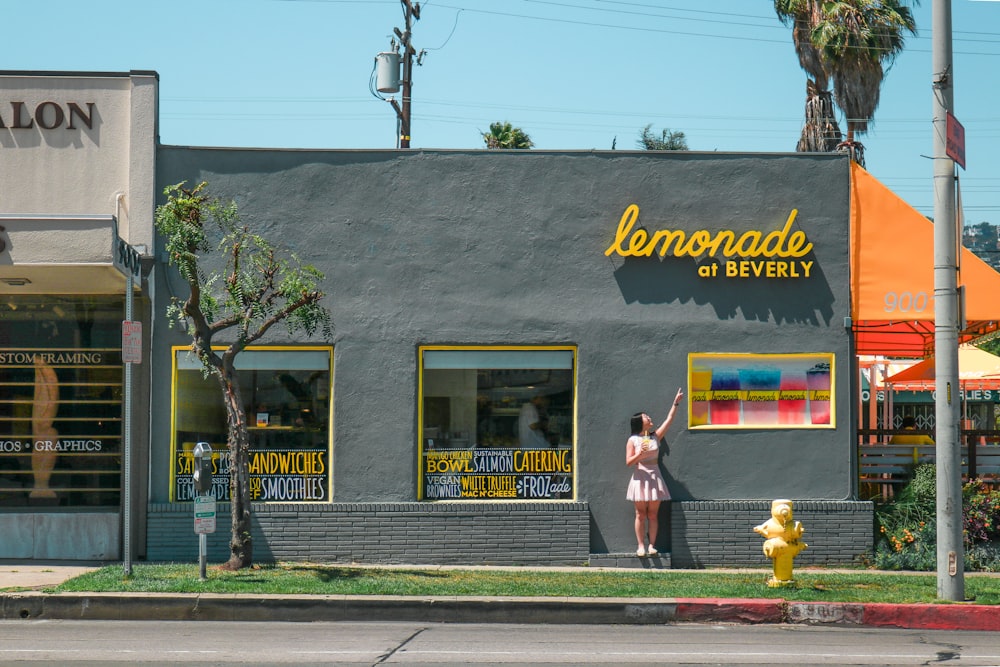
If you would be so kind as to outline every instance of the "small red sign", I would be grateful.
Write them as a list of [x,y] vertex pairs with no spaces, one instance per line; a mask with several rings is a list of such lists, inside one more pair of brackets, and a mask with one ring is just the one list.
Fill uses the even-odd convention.
[[122,363],[141,363],[142,359],[142,324],[138,321],[123,321],[122,326]]
[[946,129],[947,134],[946,143],[946,154],[957,164],[964,169],[966,168],[965,155],[965,130],[961,123],[948,111]]

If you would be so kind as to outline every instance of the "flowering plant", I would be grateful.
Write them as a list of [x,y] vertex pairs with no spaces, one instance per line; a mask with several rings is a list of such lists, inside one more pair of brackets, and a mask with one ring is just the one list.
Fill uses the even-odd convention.
[[[874,565],[882,569],[934,570],[936,566],[936,467],[926,464],[917,467],[911,481],[892,499],[876,506],[876,525],[877,529]],[[972,479],[963,486],[963,538],[965,550],[965,569],[970,570],[1000,571],[1000,492],[981,479]]]
[[975,479],[970,481],[963,486],[963,536],[966,547],[970,547],[977,543],[984,542],[989,542],[1000,538],[1000,492],[980,479]]

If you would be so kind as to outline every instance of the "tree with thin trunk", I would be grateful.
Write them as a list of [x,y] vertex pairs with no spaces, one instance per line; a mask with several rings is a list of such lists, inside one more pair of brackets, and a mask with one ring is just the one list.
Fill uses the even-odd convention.
[[[324,276],[315,268],[287,255],[242,223],[235,202],[223,203],[206,195],[207,183],[203,182],[190,190],[182,183],[165,188],[166,203],[156,208],[155,227],[164,238],[169,265],[175,267],[190,289],[187,298],[175,297],[168,308],[168,319],[181,325],[192,335],[191,349],[201,363],[206,375],[214,375],[220,383],[227,419],[227,454],[229,458],[231,519],[230,558],[223,568],[235,570],[252,566],[253,558],[249,472],[249,440],[247,418],[234,365],[238,354],[282,322],[291,334],[299,330],[310,336],[320,330],[328,339],[332,336],[330,313],[319,303],[325,294],[316,287]],[[203,265],[210,254],[217,253],[225,264],[223,269],[209,272]],[[228,343],[218,347],[212,345],[224,332]]]

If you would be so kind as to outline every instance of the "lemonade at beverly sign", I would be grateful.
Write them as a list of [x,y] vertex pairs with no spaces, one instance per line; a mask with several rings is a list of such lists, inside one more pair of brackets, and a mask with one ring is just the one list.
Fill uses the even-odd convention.
[[798,213],[796,208],[790,212],[781,228],[768,232],[753,229],[738,233],[734,230],[724,229],[713,233],[706,230],[687,231],[675,229],[662,229],[651,232],[635,226],[639,216],[639,205],[631,204],[626,208],[619,221],[614,242],[604,251],[606,256],[638,257],[665,256],[697,258],[701,257],[720,258],[720,262],[704,262],[698,268],[698,276],[706,278],[724,277],[735,278],[768,278],[787,279],[810,278],[815,261],[803,259],[814,249],[804,231],[790,231]]

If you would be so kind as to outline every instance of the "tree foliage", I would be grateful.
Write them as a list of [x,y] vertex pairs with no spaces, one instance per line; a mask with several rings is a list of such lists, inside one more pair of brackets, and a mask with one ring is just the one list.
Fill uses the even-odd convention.
[[888,68],[902,51],[905,44],[905,33],[916,34],[914,17],[904,0],[842,0],[823,3],[824,16],[813,32],[813,40],[821,51],[832,75],[836,103],[844,111],[848,126],[848,142],[856,135],[865,135],[879,103],[881,84]]
[[667,150],[684,151],[688,150],[685,133],[681,131],[674,131],[667,129],[663,129],[659,137],[655,136],[651,129],[653,124],[648,124],[641,130],[639,139],[637,141],[637,147],[647,150]]
[[[856,137],[867,132],[879,102],[881,86],[888,68],[904,48],[906,34],[916,34],[915,22],[907,0],[774,0],[775,11],[781,20],[792,27],[792,36],[800,65],[808,75],[805,123],[796,150],[801,151],[821,151],[844,150],[863,165],[863,147]],[[844,113],[848,127],[846,140],[841,141],[841,132],[834,115],[834,102]]]
[[[288,256],[242,222],[235,203],[209,198],[205,181],[190,189],[182,183],[165,188],[166,203],[156,208],[155,226],[164,239],[170,267],[175,267],[190,289],[187,297],[173,297],[167,313],[171,323],[179,323],[192,337],[191,349],[200,361],[206,374],[215,376],[220,383],[227,415],[227,452],[230,464],[231,533],[229,569],[247,568],[252,564],[251,511],[249,479],[249,440],[246,415],[234,367],[237,355],[281,322],[290,332],[303,331],[308,337],[320,331],[327,339],[333,335],[330,314],[320,303],[325,294],[317,288],[324,276],[313,266],[300,263],[294,256]],[[212,265],[225,264],[222,269],[205,268],[212,254],[221,258]],[[226,343],[219,350],[213,347],[216,337],[225,332]]]
[[487,148],[488,149],[530,149],[534,145],[531,139],[522,129],[515,127],[508,121],[491,123],[489,132],[481,133]]

